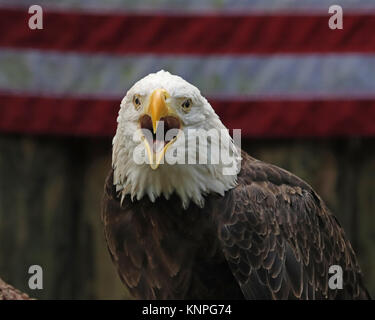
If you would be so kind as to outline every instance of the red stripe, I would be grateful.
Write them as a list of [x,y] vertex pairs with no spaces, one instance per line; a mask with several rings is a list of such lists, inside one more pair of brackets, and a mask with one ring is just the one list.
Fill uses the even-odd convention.
[[344,30],[332,30],[328,28],[329,15],[200,15],[146,15],[134,14],[112,15],[64,12],[44,12],[44,30],[29,30],[28,25],[29,14],[25,10],[0,9],[0,28],[3,32],[0,38],[0,47],[31,48],[83,52],[104,52],[115,54],[153,53],[158,54],[237,54],[254,53],[258,54],[275,53],[286,53],[375,52],[375,15],[344,14]]
[[[375,100],[364,100],[342,101],[338,100],[304,101],[231,101],[218,100],[211,103],[227,127],[231,129],[242,129],[242,137],[323,137],[346,136],[375,136]],[[114,136],[117,116],[120,100],[105,100],[19,96],[2,93],[0,97],[0,131],[7,132],[38,134],[52,134],[98,136]]]

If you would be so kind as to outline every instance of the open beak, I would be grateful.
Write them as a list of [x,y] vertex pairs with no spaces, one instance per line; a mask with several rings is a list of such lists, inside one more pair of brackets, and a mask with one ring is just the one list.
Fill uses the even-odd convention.
[[166,140],[166,133],[171,129],[180,129],[181,125],[181,121],[173,111],[168,106],[166,100],[169,96],[168,92],[164,89],[156,89],[151,94],[148,108],[146,113],[141,116],[139,120],[140,127],[143,134],[142,139],[146,149],[150,165],[153,170],[157,169],[168,148],[174,143],[177,138],[177,134],[173,135],[171,139]]

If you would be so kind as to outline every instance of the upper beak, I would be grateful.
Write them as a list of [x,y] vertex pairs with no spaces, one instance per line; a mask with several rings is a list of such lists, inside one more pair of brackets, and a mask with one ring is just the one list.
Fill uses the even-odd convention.
[[149,105],[148,112],[151,117],[152,120],[153,132],[155,134],[157,130],[157,127],[158,123],[162,117],[164,117],[168,115],[168,108],[166,102],[167,97],[169,97],[169,95],[165,89],[157,89],[152,92]]

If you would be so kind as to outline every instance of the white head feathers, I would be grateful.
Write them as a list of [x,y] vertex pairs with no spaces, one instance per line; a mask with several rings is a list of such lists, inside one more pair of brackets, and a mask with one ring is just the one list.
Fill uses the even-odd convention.
[[[114,182],[117,191],[122,194],[122,198],[129,194],[133,200],[140,200],[143,196],[147,196],[154,202],[158,197],[163,196],[168,199],[171,194],[175,192],[181,199],[183,207],[187,208],[191,200],[199,206],[204,206],[204,195],[214,192],[221,195],[236,185],[237,174],[227,175],[222,171],[227,165],[220,160],[215,164],[209,162],[205,164],[173,164],[163,163],[154,171],[148,163],[138,164],[134,161],[133,154],[136,147],[143,144],[138,141],[134,141],[133,137],[135,132],[139,129],[139,119],[147,110],[152,93],[156,90],[161,88],[168,92],[168,108],[180,119],[185,138],[178,136],[173,145],[178,146],[182,144],[187,147],[189,143],[188,129],[220,130],[222,139],[226,141],[221,148],[228,148],[234,155],[235,165],[239,167],[240,158],[239,153],[226,129],[206,99],[202,96],[197,88],[178,76],[173,75],[163,70],[156,73],[150,74],[136,83],[127,93],[122,101],[117,121],[118,125],[116,134],[113,140],[113,151],[112,164],[114,171]],[[192,102],[190,112],[185,112],[180,107],[182,99],[188,99]],[[134,104],[134,96],[142,98],[137,108]],[[212,142],[208,141],[209,149]]]

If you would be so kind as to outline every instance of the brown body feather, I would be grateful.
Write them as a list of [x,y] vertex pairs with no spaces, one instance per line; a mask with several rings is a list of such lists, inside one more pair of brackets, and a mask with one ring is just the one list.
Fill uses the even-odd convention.
[[[238,186],[223,196],[211,195],[206,197],[205,207],[201,208],[191,203],[188,209],[184,210],[178,197],[173,195],[168,201],[162,196],[153,203],[147,198],[132,202],[129,196],[124,199],[122,205],[113,185],[113,170],[109,174],[105,186],[102,215],[109,252],[122,280],[135,298],[146,299],[369,299],[368,294],[362,283],[362,275],[352,248],[338,222],[311,187],[293,174],[277,167],[254,159],[242,151],[242,167],[238,179]],[[328,270],[331,265],[340,265],[343,270],[343,289],[331,290],[328,286]]]

